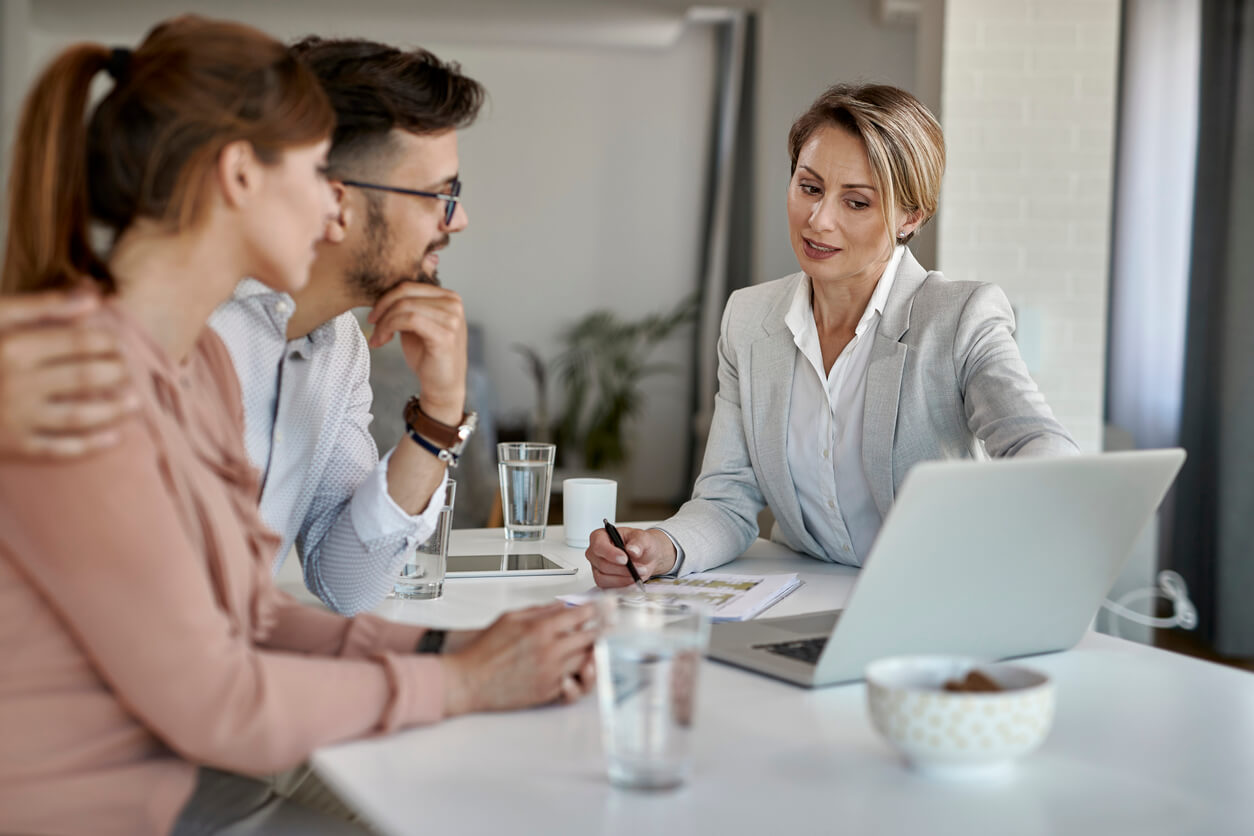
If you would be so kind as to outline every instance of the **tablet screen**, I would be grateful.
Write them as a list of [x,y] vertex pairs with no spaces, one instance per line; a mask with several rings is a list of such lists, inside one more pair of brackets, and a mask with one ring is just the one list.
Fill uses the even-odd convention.
[[446,574],[454,574],[460,572],[497,572],[526,571],[530,572],[552,570],[562,571],[566,568],[539,553],[525,553],[504,555],[496,554],[466,555],[448,555]]

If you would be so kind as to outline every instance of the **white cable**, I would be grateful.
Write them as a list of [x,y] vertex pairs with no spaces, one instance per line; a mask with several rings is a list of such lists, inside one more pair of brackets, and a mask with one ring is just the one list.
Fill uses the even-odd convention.
[[[1180,574],[1166,569],[1157,575],[1158,586],[1133,590],[1125,594],[1117,601],[1103,600],[1102,607],[1112,613],[1139,624],[1153,628],[1166,629],[1177,627],[1187,630],[1195,629],[1199,623],[1196,609],[1188,596],[1187,586]],[[1135,601],[1151,599],[1161,597],[1173,602],[1173,611],[1170,617],[1152,617],[1129,609],[1127,605]],[[1118,636],[1116,625],[1112,623],[1112,628]]]

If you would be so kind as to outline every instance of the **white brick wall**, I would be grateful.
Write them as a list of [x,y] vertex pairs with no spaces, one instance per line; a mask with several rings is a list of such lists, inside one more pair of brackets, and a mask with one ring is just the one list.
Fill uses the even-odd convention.
[[1037,323],[1035,335],[1021,329],[1022,342],[1036,346],[1033,374],[1057,415],[1085,451],[1099,451],[1102,437],[1114,135],[1119,44],[1120,0],[946,0],[941,114],[950,157],[938,215],[938,265],[950,278],[992,281],[1003,287],[1026,323]]

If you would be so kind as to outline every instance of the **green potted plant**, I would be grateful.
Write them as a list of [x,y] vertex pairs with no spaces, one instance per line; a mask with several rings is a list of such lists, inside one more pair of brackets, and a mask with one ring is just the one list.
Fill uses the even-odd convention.
[[546,369],[552,368],[565,396],[555,435],[566,466],[594,470],[622,468],[630,454],[626,430],[631,418],[638,414],[643,404],[642,381],[655,374],[676,371],[673,364],[649,361],[654,347],[682,326],[696,319],[697,297],[693,293],[668,312],[653,313],[635,321],[624,320],[611,310],[592,310],[563,330],[560,335],[561,351],[546,365],[532,348],[519,345],[514,348],[524,355],[537,388],[536,425],[548,425]]

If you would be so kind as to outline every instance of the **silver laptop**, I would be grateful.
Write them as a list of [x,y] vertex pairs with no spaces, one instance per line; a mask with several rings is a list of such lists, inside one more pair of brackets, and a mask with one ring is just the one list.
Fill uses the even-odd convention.
[[921,463],[911,470],[888,514],[843,611],[713,625],[710,657],[809,687],[859,680],[870,660],[897,654],[949,653],[993,660],[1072,648],[1085,633],[1139,534],[1146,527],[1185,459],[1184,450],[1172,449],[1067,457]]

